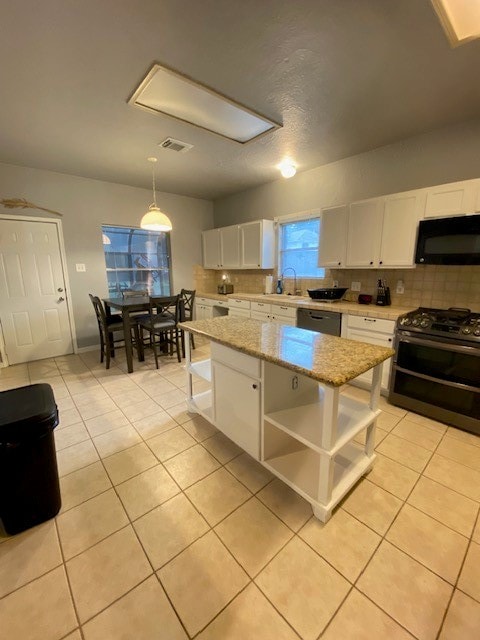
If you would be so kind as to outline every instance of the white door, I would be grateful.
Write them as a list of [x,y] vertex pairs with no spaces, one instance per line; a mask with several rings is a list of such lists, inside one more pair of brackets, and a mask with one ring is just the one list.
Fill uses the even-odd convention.
[[214,360],[212,364],[212,377],[214,393],[215,426],[258,461],[260,456],[260,381],[234,370]]
[[241,266],[245,268],[260,268],[262,265],[261,254],[262,256],[262,224],[261,220],[256,222],[240,224],[241,244]]
[[66,296],[64,276],[57,227],[56,223],[15,220],[0,220],[0,318],[9,365],[73,353],[73,346]]
[[228,227],[220,228],[220,252],[221,258],[220,265],[224,268],[236,268],[240,267],[240,257],[239,226],[230,226]]
[[340,267],[345,266],[345,260],[347,237],[347,231],[348,209],[346,205],[322,209],[320,223],[320,237],[318,257],[318,266],[322,267]]
[[366,201],[356,202],[350,205],[348,220],[348,233],[346,267],[365,267],[369,268],[377,265],[382,230],[383,208],[383,199],[379,198]]

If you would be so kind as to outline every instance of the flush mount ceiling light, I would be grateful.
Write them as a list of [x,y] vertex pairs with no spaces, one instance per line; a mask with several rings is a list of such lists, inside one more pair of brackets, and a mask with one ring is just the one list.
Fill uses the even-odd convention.
[[170,220],[158,207],[156,203],[155,180],[155,163],[157,162],[157,158],[149,156],[148,161],[152,163],[152,179],[153,201],[149,208],[149,210],[142,218],[140,225],[142,229],[164,232],[171,231],[172,229],[172,224]]
[[161,115],[167,115],[243,144],[271,131],[278,129],[281,125],[218,93],[214,90],[168,68],[155,63],[128,101],[128,103]]
[[431,0],[434,8],[446,33],[449,41],[453,48],[471,41],[480,37],[480,0]]
[[285,178],[289,178],[293,177],[296,173],[296,167],[292,161],[288,160],[283,160],[278,167],[280,171],[282,176]]

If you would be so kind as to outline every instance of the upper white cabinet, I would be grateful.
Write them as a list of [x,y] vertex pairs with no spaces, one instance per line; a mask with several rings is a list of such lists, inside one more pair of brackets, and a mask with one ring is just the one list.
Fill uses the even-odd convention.
[[262,220],[239,225],[240,235],[240,268],[247,269],[269,269],[274,267],[274,224],[272,220]]
[[322,267],[341,268],[345,267],[346,256],[347,238],[348,208],[346,205],[324,208],[321,211],[320,226],[320,237],[318,259],[318,266]]
[[348,225],[346,267],[367,268],[377,266],[379,260],[383,215],[383,197],[374,199],[356,202],[350,204],[348,216]]
[[239,225],[223,227],[219,229],[220,243],[220,266],[223,268],[240,268],[240,236]]
[[378,264],[384,267],[408,267],[414,265],[415,247],[419,220],[423,217],[426,195],[425,191],[419,190],[418,191],[406,192],[385,197],[379,259]]
[[219,229],[217,228],[202,232],[203,258],[203,267],[211,269],[216,269],[221,268],[220,247],[220,238]]
[[440,185],[433,187],[427,188],[427,197],[424,216],[426,218],[451,216],[472,213],[479,210],[480,206],[480,202],[475,202],[477,198],[478,180],[469,180],[465,181]]
[[419,220],[423,217],[426,194],[422,189],[359,202],[351,203],[348,218],[348,233],[346,266],[351,268],[410,267],[414,265],[414,256],[416,239]]
[[209,230],[202,233],[203,253],[203,267],[213,269],[270,269],[274,267],[274,249],[275,245],[274,236],[274,224],[272,220],[261,220],[252,222]]

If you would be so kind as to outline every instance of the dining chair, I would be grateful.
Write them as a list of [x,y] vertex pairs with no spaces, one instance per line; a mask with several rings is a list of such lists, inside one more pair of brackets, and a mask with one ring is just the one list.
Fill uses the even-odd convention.
[[[115,344],[124,340],[124,335],[123,320],[118,320],[118,316],[107,316],[102,303],[99,297],[89,294],[90,299],[94,308],[97,320],[100,338],[100,362],[103,363],[105,357],[106,369],[110,369],[110,360],[115,354]],[[134,324],[132,328],[134,332],[134,339],[133,344],[138,350],[140,343],[138,325]],[[115,340],[114,333],[121,333],[121,337]]]
[[[196,292],[196,290],[188,290],[182,288],[180,294],[181,301],[183,306],[182,313],[181,321],[189,321],[193,320],[194,307],[194,303]],[[185,331],[181,330],[181,338],[182,354],[185,359],[185,339],[184,332]],[[192,348],[195,349],[194,335],[190,332],[190,343]]]
[[[161,346],[162,350],[167,349],[170,356],[176,351],[178,362],[181,362],[180,339],[180,331],[178,327],[178,323],[180,319],[180,295],[163,297],[150,296],[150,312],[149,316],[138,321],[138,326],[141,332],[146,331],[149,333],[150,341],[150,345],[153,349],[156,366],[158,370],[158,357],[157,346]],[[158,343],[156,338],[158,335]]]

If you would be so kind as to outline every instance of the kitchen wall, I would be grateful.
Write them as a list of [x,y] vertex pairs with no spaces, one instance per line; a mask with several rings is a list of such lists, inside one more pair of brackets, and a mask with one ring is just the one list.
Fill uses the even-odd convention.
[[[283,179],[215,201],[214,216],[216,227],[264,218],[269,218],[351,202],[357,200],[466,179],[480,178],[480,119],[459,125],[443,128],[365,153],[307,171],[300,171],[293,179]],[[327,271],[325,280],[300,281],[301,289],[333,285],[333,279],[339,280],[339,286],[351,286],[351,281],[361,281],[361,292],[374,294],[378,278],[384,278],[391,287],[392,303],[407,307],[426,306],[448,307],[453,305],[464,306],[480,311],[480,267],[453,267],[420,266],[415,269],[393,270],[343,270]],[[405,294],[395,294],[395,285],[400,278],[405,284]],[[356,299],[358,292],[347,292],[347,298]]]
[[[67,263],[78,346],[84,347],[98,343],[98,329],[88,293],[94,293],[102,297],[107,294],[107,286],[104,255],[101,233],[101,225],[139,226],[141,217],[146,211],[152,200],[152,192],[148,190],[40,170],[4,164],[0,164],[0,198],[24,198],[38,205],[61,213]],[[158,205],[168,214],[172,221],[171,243],[174,291],[193,287],[193,267],[201,261],[201,231],[213,227],[213,207],[210,201],[157,192]],[[52,217],[43,212],[29,209],[21,210],[7,210],[0,205],[0,213],[16,216]],[[75,263],[85,263],[86,273],[77,273]]]

